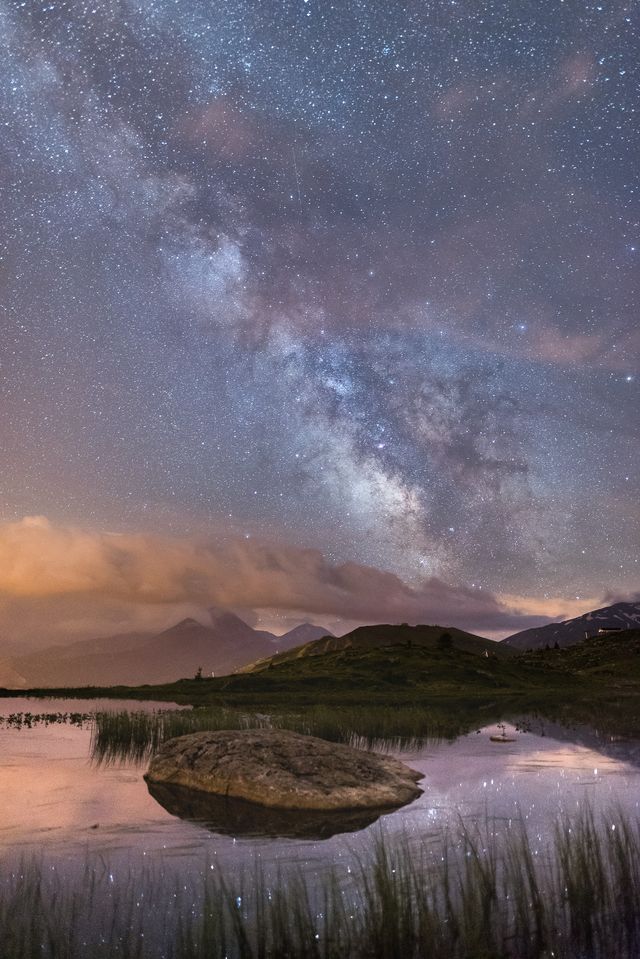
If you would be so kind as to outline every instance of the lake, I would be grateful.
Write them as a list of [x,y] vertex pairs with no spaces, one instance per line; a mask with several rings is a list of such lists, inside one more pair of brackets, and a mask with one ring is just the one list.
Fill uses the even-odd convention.
[[524,732],[506,724],[513,742],[493,743],[489,737],[499,731],[493,724],[451,741],[430,742],[394,754],[423,773],[423,795],[409,806],[385,815],[365,828],[319,839],[226,835],[172,815],[150,795],[142,776],[145,767],[128,761],[100,765],[91,759],[91,719],[77,724],[41,724],[18,728],[5,722],[11,713],[87,713],[107,709],[152,710],[168,708],[167,704],[118,701],[34,700],[14,698],[0,701],[0,794],[2,801],[0,860],[6,874],[34,856],[62,882],[74,883],[91,868],[115,883],[127,883],[143,870],[161,876],[164,885],[204,876],[212,869],[230,878],[255,875],[257,863],[266,882],[287,882],[287,875],[305,874],[312,886],[332,869],[340,883],[348,881],[354,869],[371,855],[381,836],[422,850],[431,848],[437,860],[443,831],[457,837],[461,828],[480,824],[496,834],[523,820],[535,852],[548,844],[559,815],[590,807],[614,830],[621,811],[636,820],[640,801],[640,748],[637,742],[616,740],[586,729],[571,732],[550,723],[532,722]]
[[[407,807],[383,816],[368,828],[318,841],[217,835],[199,825],[176,818],[151,797],[142,776],[145,767],[127,761],[102,766],[90,760],[91,732],[89,721],[82,728],[68,724],[35,725],[31,728],[0,726],[0,792],[3,809],[0,843],[4,855],[36,851],[65,860],[96,856],[134,862],[142,856],[163,859],[193,867],[214,856],[219,861],[252,862],[258,855],[264,864],[296,861],[315,868],[349,859],[351,849],[361,854],[378,831],[419,837],[464,820],[523,818],[537,833],[544,834],[560,813],[588,803],[596,810],[619,807],[637,813],[640,794],[640,747],[636,742],[613,741],[584,730],[571,734],[561,727],[542,722],[522,733],[507,725],[514,742],[492,743],[489,736],[500,731],[492,725],[450,742],[429,743],[416,749],[396,751],[395,755],[424,774],[422,796]],[[170,708],[164,703],[92,700],[26,700],[0,700],[0,717],[18,713],[89,713],[100,710],[152,711]],[[582,738],[582,742],[570,742],[569,735]]]

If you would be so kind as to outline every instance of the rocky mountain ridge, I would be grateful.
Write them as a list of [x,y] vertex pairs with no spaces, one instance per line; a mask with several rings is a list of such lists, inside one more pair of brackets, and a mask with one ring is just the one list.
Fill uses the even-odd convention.
[[640,627],[640,602],[620,602],[612,605],[588,612],[578,617],[540,627],[531,628],[514,634],[503,641],[506,645],[518,650],[537,649],[557,645],[561,648],[580,642],[586,638],[597,635],[600,628],[634,629]]

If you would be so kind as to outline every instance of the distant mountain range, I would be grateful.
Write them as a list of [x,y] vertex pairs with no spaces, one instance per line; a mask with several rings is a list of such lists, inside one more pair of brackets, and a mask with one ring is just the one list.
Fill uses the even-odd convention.
[[517,650],[543,648],[548,645],[553,648],[556,643],[561,647],[569,646],[584,640],[586,636],[595,636],[600,628],[613,627],[628,629],[640,627],[640,603],[621,602],[616,604],[589,612],[581,616],[558,623],[554,623],[521,631],[505,639],[503,643]]
[[601,627],[640,628],[640,603],[621,602],[569,620],[519,632],[498,643],[452,627],[380,625],[360,627],[341,637],[335,637],[325,628],[308,623],[297,626],[282,636],[253,628],[232,612],[215,608],[209,609],[210,623],[206,625],[194,619],[186,619],[157,634],[136,632],[54,646],[24,655],[5,656],[0,662],[0,685],[9,688],[162,684],[193,677],[200,668],[204,677],[227,675],[236,671],[255,672],[298,660],[346,651],[361,651],[400,644],[426,648],[442,648],[443,643],[467,653],[492,654],[502,659],[514,656],[519,651],[557,645],[564,647],[579,643],[586,635],[595,636]]
[[233,613],[213,608],[209,612],[212,625],[204,625],[194,619],[186,619],[159,634],[131,633],[53,646],[40,651],[0,661],[0,686],[12,688],[99,685],[136,685],[172,682],[180,678],[192,678],[200,668],[204,676],[227,674],[246,664],[322,636],[332,636],[327,629],[306,622],[279,637],[267,631],[254,629]]

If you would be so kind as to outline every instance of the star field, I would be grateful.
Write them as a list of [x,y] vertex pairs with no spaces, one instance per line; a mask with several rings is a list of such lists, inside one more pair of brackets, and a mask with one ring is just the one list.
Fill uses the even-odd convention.
[[638,10],[631,2],[449,0],[435,3],[296,0],[166,0],[90,2],[0,2],[0,255],[0,436],[2,521],[43,514],[57,524],[132,534],[201,535],[319,549],[331,564],[354,563],[390,571],[414,587],[433,576],[451,586],[540,601],[630,594],[638,589],[638,296],[640,257]]

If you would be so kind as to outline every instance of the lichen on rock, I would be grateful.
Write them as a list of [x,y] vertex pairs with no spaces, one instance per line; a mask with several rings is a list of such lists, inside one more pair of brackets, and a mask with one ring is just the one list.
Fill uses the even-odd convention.
[[423,792],[416,784],[422,775],[394,758],[284,730],[259,729],[200,732],[168,740],[154,757],[145,776],[147,782],[173,784],[208,793],[241,799],[268,807],[297,810],[344,810],[389,808],[405,805]]

